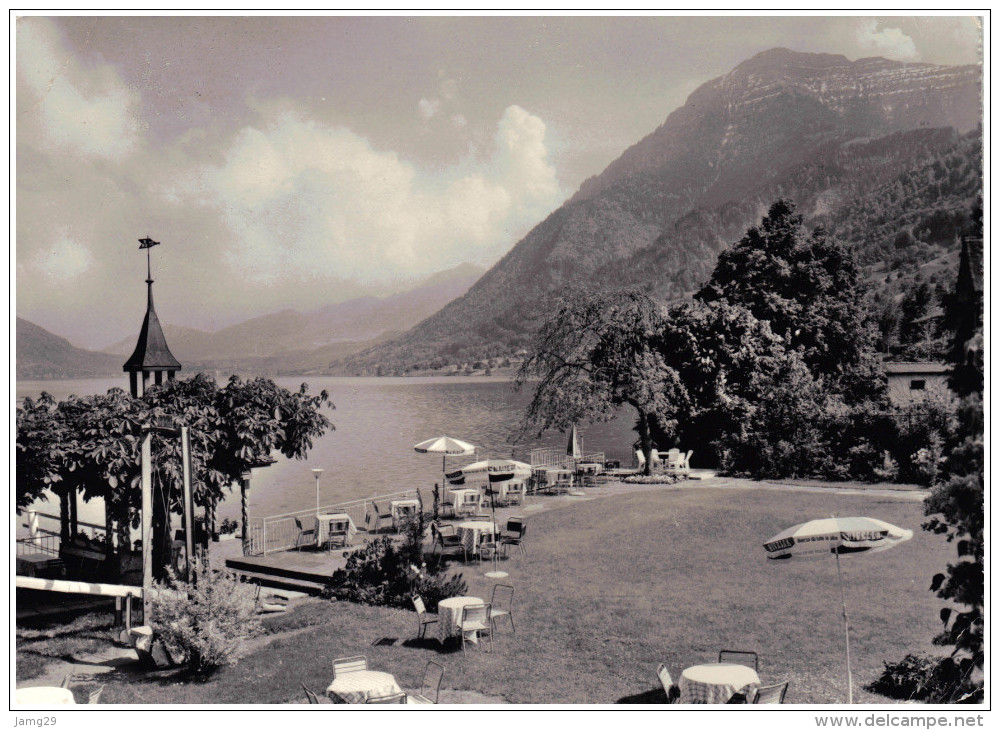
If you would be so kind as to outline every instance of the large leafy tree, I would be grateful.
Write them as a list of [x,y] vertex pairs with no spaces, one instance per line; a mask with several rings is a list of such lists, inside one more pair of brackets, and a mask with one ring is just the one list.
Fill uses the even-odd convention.
[[[27,506],[50,490],[61,496],[79,489],[85,501],[99,496],[105,500],[109,523],[118,523],[121,547],[128,545],[128,531],[139,524],[141,501],[140,451],[144,428],[160,422],[189,426],[192,443],[192,473],[195,504],[214,510],[242,474],[266,460],[274,450],[289,458],[303,458],[315,440],[333,426],[321,410],[330,401],[326,392],[310,396],[305,385],[293,393],[264,378],[243,381],[235,375],[223,389],[203,374],[187,380],[175,380],[149,389],[140,400],[117,388],[105,394],[56,402],[45,393],[36,401],[28,398],[17,412],[17,506]],[[154,474],[154,559],[157,575],[162,575],[169,553],[168,514],[182,511],[182,478],[181,443],[177,437],[156,435],[152,439]]]
[[613,292],[575,292],[565,297],[554,316],[543,325],[536,337],[532,351],[519,370],[516,381],[518,387],[534,381],[534,393],[526,413],[522,430],[542,432],[552,428],[564,430],[576,422],[611,420],[623,406],[634,410],[640,447],[646,457],[646,468],[648,473],[654,428],[661,432],[671,432],[676,425],[678,416],[688,408],[689,399],[676,371],[666,363],[659,342],[663,327],[663,316],[657,304],[641,293],[617,291]]
[[696,299],[708,303],[720,301],[744,307],[757,319],[768,323],[772,331],[784,339],[788,348],[800,351],[804,362],[815,378],[823,377],[827,391],[838,392],[853,400],[868,399],[884,389],[884,379],[878,376],[874,353],[874,328],[865,305],[859,269],[852,253],[820,229],[808,230],[790,202],[778,199],[758,226],[750,229],[738,243],[720,254],[710,281],[696,294]]

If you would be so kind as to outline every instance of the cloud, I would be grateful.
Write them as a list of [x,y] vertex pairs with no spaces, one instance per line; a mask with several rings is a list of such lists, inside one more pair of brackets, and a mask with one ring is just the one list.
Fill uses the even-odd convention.
[[430,99],[422,98],[418,103],[418,112],[421,118],[426,120],[435,116],[440,108],[441,104],[440,99]]
[[83,245],[70,238],[65,230],[60,230],[57,235],[57,239],[49,248],[39,251],[33,259],[33,268],[39,273],[63,281],[71,279],[87,271],[93,262],[93,257],[90,251]]
[[425,171],[392,152],[375,149],[365,138],[345,128],[333,128],[292,112],[277,113],[261,125],[243,128],[228,147],[222,166],[204,170],[203,181],[211,203],[217,206],[234,239],[227,253],[229,263],[246,278],[262,283],[329,278],[357,278],[370,281],[427,274],[484,253],[504,250],[514,242],[511,231],[520,232],[562,201],[545,142],[546,126],[542,120],[519,107],[510,106],[497,125],[494,155],[483,163],[470,158],[448,170]]
[[920,55],[912,38],[897,27],[880,27],[879,21],[873,19],[864,21],[858,32],[858,41],[863,49],[870,49],[879,55],[901,61],[916,61],[920,59]]
[[18,136],[39,150],[52,150],[84,157],[120,160],[134,148],[139,140],[138,110],[139,97],[124,84],[113,67],[102,63],[85,64],[65,51],[59,31],[45,18],[18,18],[16,29],[18,79],[23,83],[18,87],[27,98],[18,98]]

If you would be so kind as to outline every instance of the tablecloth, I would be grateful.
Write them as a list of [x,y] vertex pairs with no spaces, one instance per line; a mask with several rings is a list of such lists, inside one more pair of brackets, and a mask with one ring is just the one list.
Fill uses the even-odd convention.
[[68,689],[57,687],[42,686],[17,689],[15,694],[16,704],[53,704],[62,705],[75,704],[75,700],[72,692]]
[[390,673],[366,670],[343,673],[335,678],[333,682],[326,689],[326,695],[335,701],[341,701],[351,704],[363,704],[372,698],[385,697],[402,692],[394,677]]
[[479,553],[479,547],[483,535],[488,535],[487,541],[492,542],[496,533],[496,527],[495,523],[484,520],[461,522],[457,526],[457,534],[467,553],[475,555]]
[[753,668],[741,664],[727,663],[716,663],[691,666],[683,671],[680,678],[680,702],[700,704],[725,704],[736,693],[760,686],[760,679]]
[[328,513],[317,515],[316,524],[317,546],[321,547],[327,544],[328,540],[332,534],[335,539],[345,533],[345,544],[350,545],[356,533],[356,528],[351,517],[345,513]]
[[[438,605],[438,637],[443,643],[450,637],[459,635],[459,625],[461,620],[463,607],[471,605],[480,605],[485,602],[480,598],[471,596],[461,596],[441,600]],[[475,640],[474,636],[470,639]]]
[[450,490],[453,496],[455,510],[456,514],[478,514],[479,510],[479,489],[456,489]]

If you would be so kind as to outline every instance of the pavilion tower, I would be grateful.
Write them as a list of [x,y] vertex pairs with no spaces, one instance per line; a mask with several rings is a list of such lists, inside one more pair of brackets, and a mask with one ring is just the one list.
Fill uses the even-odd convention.
[[169,380],[174,379],[176,371],[181,370],[181,365],[170,351],[154,308],[149,248],[160,244],[147,237],[139,240],[141,249],[147,250],[147,282],[148,294],[147,309],[135,350],[124,365],[122,369],[130,375],[130,391],[133,397],[142,397],[150,383],[150,376],[153,376],[154,384],[162,384],[164,372]]

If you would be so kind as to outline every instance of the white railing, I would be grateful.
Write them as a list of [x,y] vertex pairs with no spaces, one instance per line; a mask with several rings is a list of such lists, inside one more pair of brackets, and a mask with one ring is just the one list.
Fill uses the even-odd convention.
[[[309,530],[314,528],[317,509],[311,508],[294,512],[260,518],[250,518],[248,526],[249,545],[246,555],[253,556],[260,556],[296,548],[301,529]],[[369,512],[369,505],[375,503],[381,513],[389,514],[391,502],[396,500],[417,498],[418,494],[417,488],[405,491],[319,507],[318,513],[345,513],[349,515],[359,531],[368,529],[365,519]]]
[[580,457],[575,458],[568,455],[564,449],[550,447],[534,449],[530,451],[530,464],[533,468],[540,467],[574,468],[576,463],[583,462],[591,462],[603,464],[605,460],[604,452],[582,453]]

